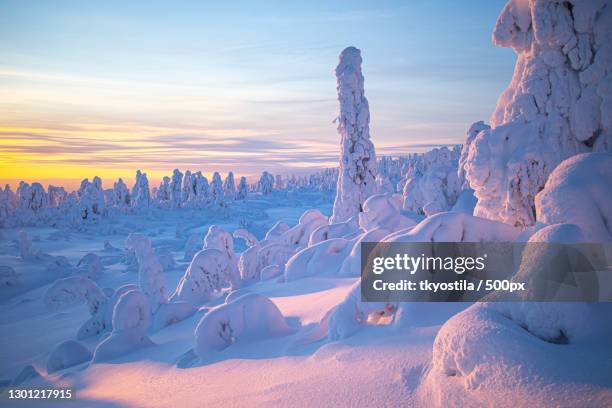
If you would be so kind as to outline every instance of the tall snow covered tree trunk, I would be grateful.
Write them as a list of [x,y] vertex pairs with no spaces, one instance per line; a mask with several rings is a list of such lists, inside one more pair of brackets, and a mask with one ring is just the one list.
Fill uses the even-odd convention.
[[534,196],[543,188],[550,173],[566,158],[581,152],[612,151],[612,0],[577,1],[539,0],[510,0],[500,15],[493,33],[493,42],[499,46],[513,48],[518,55],[512,81],[499,98],[496,109],[491,118],[491,128],[481,123],[466,143],[463,164],[467,179],[478,200],[474,214],[518,226],[529,226],[535,222]]
[[334,223],[343,222],[359,213],[365,200],[376,192],[376,157],[374,147],[370,139],[369,128],[369,105],[364,93],[364,80],[361,69],[362,60],[360,50],[354,47],[348,47],[339,55],[339,63],[336,70],[338,98],[340,105],[340,113],[337,119],[338,123],[338,131],[341,137],[341,151],[340,168],[332,216],[330,222]]

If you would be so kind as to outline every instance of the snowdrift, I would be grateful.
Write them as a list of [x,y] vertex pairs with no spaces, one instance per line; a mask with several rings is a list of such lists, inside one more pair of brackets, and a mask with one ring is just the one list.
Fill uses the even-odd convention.
[[293,333],[293,329],[288,326],[282,314],[274,303],[264,296],[253,293],[246,293],[210,311],[201,319],[196,328],[195,335],[194,352],[203,361],[212,352],[223,350],[238,341],[251,341],[267,337],[284,336]]

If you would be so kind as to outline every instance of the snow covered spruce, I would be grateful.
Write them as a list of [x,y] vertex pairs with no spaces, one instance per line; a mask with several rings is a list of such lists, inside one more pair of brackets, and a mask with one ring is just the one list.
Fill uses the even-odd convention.
[[340,105],[340,112],[338,118],[338,131],[341,137],[341,148],[340,171],[337,184],[337,191],[331,222],[343,222],[359,213],[364,202],[368,197],[376,192],[376,157],[374,147],[370,139],[369,128],[370,116],[368,102],[364,93],[364,80],[361,69],[362,60],[360,50],[354,47],[348,47],[340,54],[339,61],[336,71],[338,98]]
[[464,147],[467,156],[463,162],[467,179],[478,200],[474,214],[520,226],[531,226],[536,220],[534,200],[538,192],[543,188],[548,176],[561,161],[575,154],[592,151],[612,151],[612,36],[612,10],[608,1],[549,1],[545,0],[523,1],[513,0],[508,2],[498,19],[493,34],[493,40],[496,45],[512,48],[518,55],[512,81],[499,98],[496,108],[490,119],[490,126],[481,123]]
[[[70,193],[63,188],[49,185],[47,190],[39,183],[31,183],[21,182],[15,193],[8,185],[0,189],[0,226],[8,227],[25,226],[49,226],[69,230],[87,231],[101,224],[112,225],[119,215],[139,215],[150,216],[154,210],[199,209],[210,209],[213,214],[217,207],[225,207],[225,203],[235,200],[245,200],[249,191],[249,186],[245,177],[241,177],[238,186],[234,183],[234,172],[229,172],[224,182],[218,172],[214,172],[211,184],[201,171],[193,172],[187,169],[184,173],[174,168],[171,177],[164,176],[159,185],[151,190],[146,173],[137,170],[134,185],[130,190],[121,177],[114,183],[111,189],[104,190],[102,179],[96,176],[92,181],[83,179],[78,190]],[[274,189],[274,177],[265,171],[258,189],[266,195]]]

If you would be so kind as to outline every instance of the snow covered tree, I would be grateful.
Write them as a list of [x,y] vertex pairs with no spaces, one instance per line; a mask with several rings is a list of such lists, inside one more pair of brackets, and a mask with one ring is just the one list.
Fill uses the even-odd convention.
[[274,183],[274,179],[273,175],[266,171],[263,171],[260,178],[258,185],[258,191],[265,195],[270,193],[273,191]]
[[226,254],[228,261],[228,267],[226,273],[228,279],[231,284],[233,289],[238,289],[241,285],[240,275],[237,264],[238,260],[234,252],[232,235],[217,225],[212,224],[204,238],[204,249],[208,248],[220,250]]
[[[180,190],[182,187],[181,194],[181,201],[185,203],[189,201],[192,197],[194,193],[193,189],[192,174],[190,170],[186,170],[183,180],[183,185],[178,187]],[[175,170],[175,172],[179,170]],[[174,176],[173,179],[174,182]]]
[[236,194],[236,189],[233,172],[230,171],[227,176],[224,182],[224,189],[225,195],[228,199],[233,200]]
[[113,187],[113,200],[112,204],[116,207],[121,208],[131,208],[131,202],[130,193],[128,188],[120,177]]
[[11,189],[10,185],[6,184],[4,190],[0,189],[0,225],[7,227],[13,220],[8,216],[12,215],[16,207],[16,196]]
[[140,289],[148,298],[152,313],[156,312],[159,306],[168,302],[165,285],[162,266],[153,252],[150,239],[143,234],[139,233],[130,233],[126,242],[126,247],[134,252],[138,261],[139,267],[138,272]]
[[364,93],[364,80],[361,69],[362,60],[360,50],[354,47],[348,47],[340,54],[339,63],[336,69],[338,98],[340,105],[340,112],[338,118],[338,131],[341,137],[341,148],[340,171],[331,220],[332,223],[342,222],[358,214],[362,209],[362,205],[367,198],[376,192],[376,157],[374,147],[370,139],[369,128],[370,115],[368,102]]
[[169,176],[164,176],[157,191],[156,199],[159,204],[163,204],[171,202],[172,193],[171,186],[171,180]]
[[122,295],[118,300],[113,310],[112,321],[112,330],[111,334],[99,343],[94,352],[92,362],[94,363],[109,360],[139,348],[147,347],[153,345],[153,343],[146,333],[151,324],[151,309],[146,295],[137,290],[130,290]]
[[28,210],[36,212],[40,209],[48,206],[48,198],[43,186],[39,183],[32,183],[31,187],[28,183],[21,181],[17,191],[18,201],[20,210]]
[[106,211],[105,197],[101,179],[97,175],[90,183],[88,179],[84,179],[79,190],[79,200],[78,205],[80,217],[84,220],[92,220],[104,215]]
[[146,173],[143,173],[139,170],[137,170],[135,184],[132,190],[132,203],[133,207],[138,208],[148,208],[151,200],[150,195],[149,185]]
[[77,190],[77,194],[79,198],[84,194],[87,188],[90,183],[87,177],[81,181],[79,189]]
[[279,190],[283,189],[284,187],[283,179],[281,175],[279,174],[278,173],[275,177],[274,189]]
[[464,166],[469,183],[478,200],[475,210],[476,215],[502,221],[513,225],[528,226],[535,223],[534,197],[543,187],[550,172],[564,159],[581,152],[612,150],[612,36],[612,8],[609,1],[554,1],[535,0],[528,2],[510,1],[499,15],[493,34],[493,42],[499,46],[512,48],[518,54],[512,81],[499,98],[496,109],[490,118],[491,128],[485,128],[478,132],[469,145]]
[[86,300],[91,317],[79,329],[77,335],[77,339],[82,339],[105,332],[109,328],[105,316],[109,300],[102,290],[96,283],[89,279],[81,276],[72,276],[65,278],[56,280],[46,291],[43,298],[45,305],[54,310]]
[[183,175],[178,169],[174,169],[171,184],[171,194],[172,204],[173,208],[177,208],[181,207],[183,201],[183,197],[182,186]]
[[218,204],[223,202],[224,197],[223,184],[219,172],[214,172],[212,181],[210,187],[210,193],[213,203]]
[[428,152],[412,156],[406,183],[403,189],[404,201],[403,208],[414,213],[430,216],[439,212],[450,210],[457,199],[461,188],[461,183],[458,178],[458,162],[460,154],[460,149],[458,146],[451,150],[446,147],[436,148]]
[[205,315],[198,324],[195,330],[194,352],[203,361],[211,353],[222,350],[230,346],[238,340],[246,341],[261,338],[280,337],[294,333],[294,329],[287,325],[285,318],[274,302],[262,295],[254,293],[246,293],[216,308]]
[[388,177],[384,175],[379,174],[376,178],[377,189],[381,194],[385,193],[392,194],[396,191],[395,190],[394,186]]
[[191,261],[184,275],[181,279],[177,287],[175,292],[171,297],[171,301],[185,301],[194,305],[198,305],[204,303],[212,298],[217,290],[222,289],[224,284],[228,281],[227,277],[228,259],[226,253],[216,249],[209,248],[198,251]]
[[66,200],[68,194],[63,187],[49,185],[47,191],[48,203],[49,207],[53,208],[57,207]]
[[100,257],[93,253],[88,253],[80,259],[77,265],[77,273],[86,277],[92,280],[96,280],[102,276],[104,270],[104,266]]
[[248,188],[247,184],[246,179],[243,175],[240,179],[237,190],[235,195],[235,199],[238,200],[242,200],[246,198],[248,193]]
[[201,205],[207,203],[209,199],[209,184],[207,178],[199,171],[192,176],[194,180],[195,190],[195,195],[197,203]]

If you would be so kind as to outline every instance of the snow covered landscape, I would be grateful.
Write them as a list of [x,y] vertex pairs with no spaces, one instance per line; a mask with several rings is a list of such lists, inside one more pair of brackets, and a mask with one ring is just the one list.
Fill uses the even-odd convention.
[[[361,297],[361,244],[369,242],[435,243],[454,242],[519,243],[601,243],[610,252],[612,240],[612,1],[510,0],[500,13],[491,36],[494,44],[516,52],[514,72],[487,121],[475,116],[461,143],[443,145],[423,152],[377,153],[377,138],[369,126],[377,119],[367,96],[371,82],[364,75],[368,50],[350,46],[340,49],[335,71],[337,144],[338,166],[285,174],[265,169],[256,178],[243,176],[239,162],[231,172],[178,164],[157,182],[142,168],[115,180],[96,176],[82,181],[77,189],[26,181],[0,190],[0,406],[156,407],[263,406],[330,407],[404,406],[409,407],[612,407],[612,302],[364,302]],[[69,388],[76,391],[75,401],[8,400],[7,391],[18,388]],[[537,279],[542,256],[526,252],[518,255],[516,278]]]

